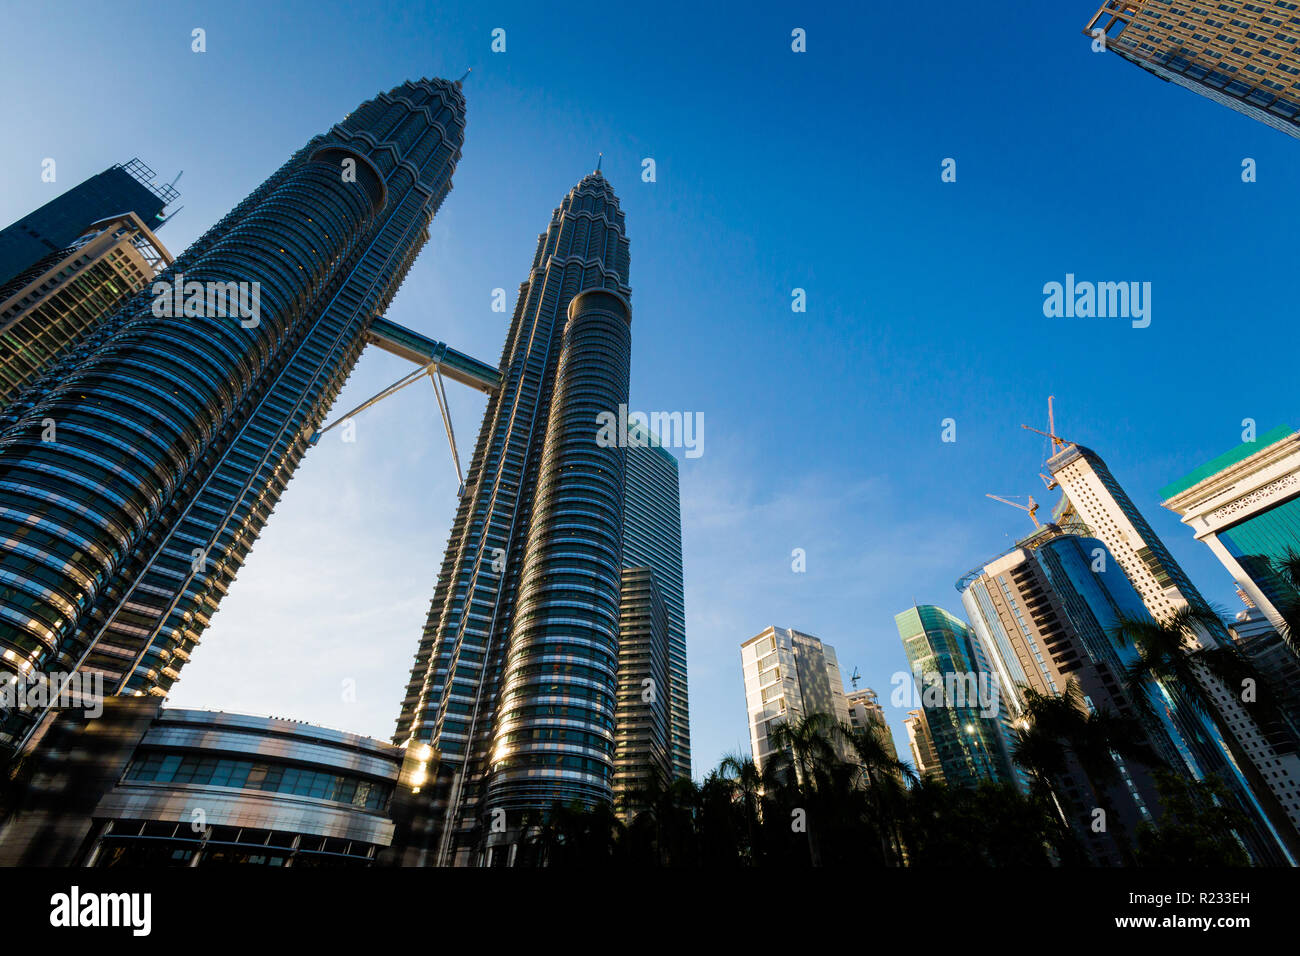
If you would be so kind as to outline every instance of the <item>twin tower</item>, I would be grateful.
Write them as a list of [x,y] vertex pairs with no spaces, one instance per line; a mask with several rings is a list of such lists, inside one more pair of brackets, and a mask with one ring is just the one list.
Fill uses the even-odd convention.
[[[461,156],[466,106],[459,81],[420,80],[379,95],[309,143],[128,302],[101,319],[72,349],[0,412],[0,676],[99,674],[107,693],[167,695],[422,246]],[[618,198],[599,171],[574,186],[553,213],[520,291],[394,734],[394,742],[432,748],[440,823],[430,863],[499,863],[517,853],[522,834],[556,803],[594,806],[645,783],[649,775],[690,775],[677,461],[659,447],[605,447],[596,440],[599,415],[627,407],[631,348],[629,246]],[[210,308],[157,309],[159,282],[181,288],[234,290],[257,314]],[[19,750],[36,735],[41,715],[15,711],[0,715],[0,747]]]

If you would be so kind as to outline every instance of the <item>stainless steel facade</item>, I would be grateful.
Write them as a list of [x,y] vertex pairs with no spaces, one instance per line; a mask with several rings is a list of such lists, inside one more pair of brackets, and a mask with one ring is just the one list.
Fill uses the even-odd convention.
[[[0,580],[0,667],[14,673],[93,669],[104,674],[109,692],[163,695],[174,682],[366,343],[367,328],[387,306],[428,236],[428,224],[448,192],[464,138],[465,104],[458,82],[412,81],[364,103],[326,134],[316,137],[184,253],[158,280],[242,285],[261,292],[256,323],[200,306],[175,317],[160,314],[150,288],[134,296],[0,414],[0,536],[10,548]],[[57,422],[58,442],[42,442],[42,421]],[[25,726],[10,722],[0,743],[21,738]]]
[[[627,400],[629,253],[622,212],[611,185],[596,171],[569,191],[540,237],[529,276],[522,285],[500,364],[503,385],[489,400],[393,740],[431,744],[439,757],[438,785],[444,822],[437,858],[443,864],[484,862],[489,811],[505,809],[508,841],[531,809],[547,810],[555,800],[608,801],[611,792],[618,601],[625,449],[597,447],[597,410],[613,412]],[[588,290],[602,290],[572,314],[571,302]],[[567,552],[555,534],[575,539]]]
[[592,805],[613,801],[613,765],[619,655],[620,583],[626,448],[598,442],[594,425],[602,414],[626,404],[630,369],[631,313],[625,298],[613,291],[599,289],[580,292],[569,304],[539,467],[537,485],[505,662],[487,792],[488,807],[514,813],[550,809],[553,803]]

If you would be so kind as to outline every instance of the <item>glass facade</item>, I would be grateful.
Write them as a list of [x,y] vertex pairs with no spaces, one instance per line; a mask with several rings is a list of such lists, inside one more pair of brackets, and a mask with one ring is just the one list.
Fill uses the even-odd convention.
[[1257,512],[1240,522],[1219,531],[1218,538],[1253,582],[1276,607],[1291,607],[1300,598],[1292,584],[1280,574],[1277,565],[1290,553],[1300,553],[1300,495]]
[[[1191,663],[1199,688],[1159,687],[1175,715],[1186,714],[1189,719],[1176,727],[1190,748],[1193,760],[1219,774],[1242,806],[1250,806],[1259,836],[1250,846],[1257,858],[1270,861],[1293,858],[1300,843],[1300,768],[1291,741],[1261,726],[1249,703],[1198,659]],[[1100,457],[1083,446],[1069,444],[1047,463],[1083,522],[1103,541],[1153,618],[1163,622],[1185,607],[1197,613],[1200,620],[1195,626],[1198,644],[1212,649],[1231,640],[1226,627],[1191,582]],[[1222,717],[1221,723],[1204,714],[1193,720],[1199,700],[1206,700]]]
[[[624,297],[608,290],[587,290],[574,297],[569,305],[538,473],[537,485],[505,663],[487,794],[489,808],[549,810],[555,802],[612,803],[619,638],[622,518],[626,449],[597,442],[596,426],[601,414],[626,404],[630,370],[631,312]],[[566,715],[557,734],[554,710],[563,707]]]
[[[365,345],[366,329],[390,302],[428,236],[428,224],[447,194],[463,140],[465,105],[458,83],[421,79],[365,102],[327,133],[316,137],[154,280],[261,290],[255,323],[198,302],[170,314],[148,288],[134,295],[0,413],[0,536],[11,543],[0,585],[0,666],[15,672],[85,669],[102,672],[109,692],[164,695],[177,677]],[[43,421],[58,422],[58,442],[42,441]],[[4,727],[11,742],[23,728]]]
[[652,569],[647,567],[629,567],[622,570],[619,628],[620,633],[615,744],[615,799],[626,799],[646,790],[653,776],[666,780],[673,774],[669,742],[670,706],[668,659],[668,615]]
[[67,249],[53,253],[0,288],[0,409],[16,398],[26,386],[44,374],[60,358],[73,348],[91,328],[155,276],[171,259],[136,217],[128,215],[97,223]]
[[[610,185],[598,171],[580,181],[553,212],[520,291],[501,360],[502,387],[489,399],[393,740],[429,743],[439,754],[438,784],[444,821],[437,857],[444,864],[476,862],[485,841],[489,779],[499,769],[503,780],[492,782],[494,796],[516,810],[548,809],[555,799],[610,800],[625,450],[597,447],[598,411],[614,413],[627,401],[629,250],[622,211]],[[603,290],[571,331],[570,305],[581,292]],[[552,534],[575,537],[570,551],[547,537]],[[522,813],[507,817],[510,828],[521,824]]]
[[[1015,780],[999,709],[987,715],[965,690],[980,685],[996,688],[996,678],[977,646],[978,637],[963,621],[935,606],[917,606],[896,616],[895,621],[914,676],[920,679],[938,678],[945,689],[941,696],[918,681],[926,725],[945,780],[951,785],[974,786],[983,780],[1011,783]],[[947,693],[947,687],[962,687],[962,695]]]
[[146,752],[138,756],[126,772],[125,779],[135,783],[151,782],[216,786],[307,796],[381,812],[387,809],[391,786],[356,777],[288,765],[249,760],[190,754]]
[[[1121,617],[1141,621],[1153,621],[1136,590],[1100,539],[1065,535],[1038,548],[1035,555],[1090,659],[1117,682],[1109,691],[1116,699],[1121,713],[1128,713],[1128,687],[1118,684],[1128,667],[1139,658],[1137,647],[1115,635],[1116,626]],[[1149,710],[1138,710],[1151,745],[1172,767],[1184,766],[1198,780],[1213,772],[1223,779],[1251,817],[1257,812],[1235,767],[1226,756],[1222,741],[1212,722],[1174,685],[1147,679],[1142,682]]]
[[643,447],[632,445],[627,449],[627,478],[624,501],[623,568],[643,566],[652,569],[656,587],[666,608],[668,633],[668,676],[670,701],[669,740],[673,776],[690,778],[692,773],[690,738],[686,633],[685,629],[679,472],[677,459],[651,439],[653,443]]

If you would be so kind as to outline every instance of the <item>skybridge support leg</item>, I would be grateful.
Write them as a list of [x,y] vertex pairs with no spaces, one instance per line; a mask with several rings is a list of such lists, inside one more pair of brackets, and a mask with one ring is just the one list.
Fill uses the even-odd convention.
[[426,370],[433,385],[439,408],[445,428],[459,483],[457,496],[463,496],[465,489],[465,481],[460,462],[447,402],[444,383],[437,364]]

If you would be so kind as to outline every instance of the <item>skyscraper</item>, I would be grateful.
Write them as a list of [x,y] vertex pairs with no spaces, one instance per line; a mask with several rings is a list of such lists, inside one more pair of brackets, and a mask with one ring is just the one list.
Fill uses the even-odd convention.
[[1292,136],[1300,138],[1300,7],[1289,0],[1268,0],[1206,4],[1203,8],[1177,0],[1108,0],[1086,25],[1084,33],[1104,41],[1107,49],[1155,76],[1213,100]]
[[0,287],[0,409],[16,398],[22,389],[40,378],[96,324],[173,261],[171,255],[133,212],[92,223],[68,248],[50,254]]
[[[769,627],[740,646],[753,759],[761,771],[776,751],[770,736],[781,723],[794,723],[814,715],[826,715],[837,724],[847,725],[850,719],[844,692],[841,674],[834,648],[815,637],[792,629]],[[834,743],[842,758],[847,758],[848,752],[838,737]]]
[[[88,669],[102,672],[110,692],[163,695],[175,680],[366,343],[367,328],[388,305],[428,236],[428,224],[448,192],[463,140],[465,103],[458,83],[420,79],[379,95],[311,141],[157,277],[176,294],[137,293],[0,414],[0,537],[10,543],[0,595],[0,666],[13,673]],[[41,441],[46,418],[57,423],[57,442]],[[11,723],[3,728],[9,742],[24,731]]]
[[[1138,656],[1137,649],[1115,632],[1120,619],[1152,620],[1136,591],[1100,540],[1086,535],[1087,528],[1047,525],[959,582],[967,612],[998,673],[1004,675],[1004,696],[1016,712],[1024,711],[1028,690],[1051,697],[1065,692],[1069,681],[1076,681],[1088,713],[1107,713],[1131,720],[1139,738],[1168,767],[1198,779],[1214,772],[1250,823],[1240,835],[1258,860],[1277,859],[1276,843],[1257,822],[1261,812],[1213,725],[1174,685],[1145,680],[1138,700],[1126,672]],[[1115,776],[1090,777],[1088,768],[1069,754],[1059,775],[1065,794],[1062,808],[1095,861],[1110,866],[1124,863],[1129,843],[1139,824],[1156,822],[1163,814],[1151,767],[1138,760],[1111,753]],[[1117,818],[1104,830],[1093,829],[1093,812],[1100,807]]]
[[627,567],[622,570],[615,731],[615,772],[613,786],[616,800],[623,796],[629,811],[637,805],[636,797],[650,786],[656,776],[664,785],[672,777],[672,764],[669,744],[670,702],[668,662],[668,622],[667,611],[657,586],[653,569],[646,567]]
[[[630,442],[627,451],[627,480],[624,498],[623,568],[643,566],[653,570],[656,587],[665,605],[668,623],[669,737],[672,776],[690,778],[692,768],[691,761],[681,528],[681,515],[678,460],[660,446],[658,436],[643,435],[644,441]],[[629,437],[644,432],[629,422]]]
[[174,186],[154,184],[155,173],[136,157],[125,164],[117,164],[77,185],[0,231],[0,286],[6,283],[50,254],[59,252],[69,246],[94,222],[134,212],[146,229],[155,230],[164,223],[163,209],[180,196]]
[[916,683],[930,736],[944,777],[950,785],[974,786],[982,781],[1013,782],[1015,777],[1010,760],[999,687],[975,634],[965,623],[937,606],[917,606],[896,615],[895,621]]
[[[1062,489],[1071,508],[1113,556],[1156,621],[1166,621],[1182,608],[1191,608],[1199,617],[1196,642],[1200,648],[1215,649],[1229,640],[1227,631],[1104,463],[1094,451],[1073,443],[1062,443],[1047,463],[1050,473]],[[1266,734],[1239,695],[1198,660],[1192,666],[1205,693],[1233,731],[1224,740],[1250,784],[1256,798],[1293,855],[1300,846],[1296,828],[1300,823],[1300,758],[1290,734]]]
[[598,171],[582,179],[564,198],[539,240],[529,276],[522,284],[501,360],[502,387],[489,399],[393,740],[429,743],[439,755],[436,779],[443,822],[436,859],[446,864],[511,862],[523,827],[557,802],[609,803],[612,796],[626,449],[597,444],[598,416],[626,405],[630,356],[629,251],[622,212],[610,183]]
[[1179,515],[1195,536],[1212,550],[1253,604],[1278,628],[1285,627],[1283,612],[1294,609],[1300,596],[1279,567],[1289,552],[1300,553],[1300,433],[1284,425],[1217,457],[1159,492],[1165,507]]

